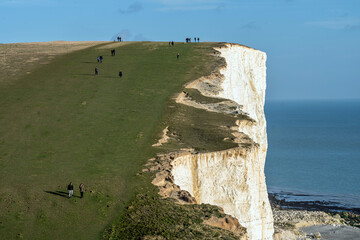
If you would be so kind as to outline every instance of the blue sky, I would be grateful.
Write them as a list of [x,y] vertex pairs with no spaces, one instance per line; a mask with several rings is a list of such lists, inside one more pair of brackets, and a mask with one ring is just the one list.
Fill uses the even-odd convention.
[[99,1],[91,0],[0,0],[0,26],[2,30],[0,37],[0,43],[64,40],[74,41],[93,40],[111,40],[120,33],[126,40],[183,41],[185,37],[199,37],[203,41],[219,41],[240,43],[265,51],[268,55],[268,79],[267,100],[306,99],[360,99],[360,0],[168,0],[124,0],[120,1],[108,0]]

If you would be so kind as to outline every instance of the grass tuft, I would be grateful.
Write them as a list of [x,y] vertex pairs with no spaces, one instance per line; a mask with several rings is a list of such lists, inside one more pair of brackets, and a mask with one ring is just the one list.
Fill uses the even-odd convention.
[[143,194],[139,194],[126,211],[115,224],[106,229],[103,238],[112,240],[119,239],[141,239],[146,236],[147,238],[160,236],[166,239],[239,239],[232,232],[218,228],[201,224],[205,220],[211,218],[211,216],[224,217],[219,211],[217,207],[206,204],[196,205],[181,205],[177,204],[171,199],[160,199],[159,197]]

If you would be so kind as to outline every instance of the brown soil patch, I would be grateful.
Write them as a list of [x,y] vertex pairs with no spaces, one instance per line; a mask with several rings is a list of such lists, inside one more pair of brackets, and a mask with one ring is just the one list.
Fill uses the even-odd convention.
[[85,41],[81,42],[67,41],[56,41],[52,42],[42,42],[22,43],[4,44],[0,44],[0,70],[2,74],[0,76],[0,85],[6,84],[10,84],[13,80],[26,74],[30,74],[39,64],[47,64],[57,56],[79,50],[98,45],[107,42],[93,41]]
[[209,219],[204,221],[203,223],[211,226],[218,227],[223,229],[228,230],[238,235],[240,240],[244,240],[247,239],[246,234],[246,228],[242,227],[236,218],[233,217],[229,215],[228,215],[223,218],[220,218],[213,216]]
[[163,144],[168,142],[169,138],[167,135],[167,134],[169,130],[168,131],[168,126],[163,130],[163,134],[162,136],[158,141],[157,143],[152,145],[154,147],[158,147],[162,145]]
[[97,49],[110,49],[119,47],[134,43],[135,42],[130,41],[128,42],[115,42],[111,44],[106,44],[108,45],[98,47]]

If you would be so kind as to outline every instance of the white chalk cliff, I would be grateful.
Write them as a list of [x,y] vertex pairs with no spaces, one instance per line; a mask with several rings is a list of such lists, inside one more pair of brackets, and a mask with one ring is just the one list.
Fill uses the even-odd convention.
[[217,91],[211,92],[201,88],[201,83],[190,86],[197,89],[204,95],[228,99],[241,105],[241,112],[246,114],[254,121],[246,120],[239,120],[235,123],[238,127],[237,131],[245,134],[250,138],[252,143],[250,147],[240,147],[216,152],[179,155],[172,163],[172,173],[175,184],[179,185],[181,189],[188,191],[195,198],[198,203],[208,203],[222,207],[226,213],[237,218],[242,226],[247,227],[247,235],[250,240],[259,240],[272,239],[274,231],[272,213],[268,198],[264,172],[264,168],[267,149],[267,143],[266,122],[264,112],[266,81],[266,53],[243,46],[228,43],[227,47],[217,49],[225,59],[227,64],[221,71],[223,77],[222,81],[203,80],[211,85],[218,84]]

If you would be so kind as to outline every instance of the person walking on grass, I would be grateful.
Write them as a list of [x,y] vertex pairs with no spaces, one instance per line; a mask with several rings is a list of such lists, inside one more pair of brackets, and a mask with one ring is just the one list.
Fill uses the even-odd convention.
[[98,69],[99,68],[95,67],[95,75],[98,75]]
[[121,70],[119,73],[119,77],[122,78],[123,74]]
[[69,198],[71,198],[73,194],[73,185],[71,181],[70,183],[67,187],[69,194]]
[[82,182],[79,186],[80,194],[80,198],[83,198],[83,193],[84,195],[85,188],[83,183]]
[[180,56],[179,52],[177,55],[177,60],[179,60]]

